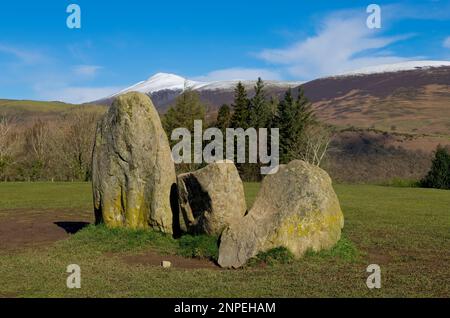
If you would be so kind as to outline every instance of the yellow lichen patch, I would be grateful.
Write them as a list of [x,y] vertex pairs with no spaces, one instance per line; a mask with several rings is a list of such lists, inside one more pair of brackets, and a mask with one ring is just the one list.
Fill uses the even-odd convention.
[[147,205],[145,202],[145,198],[144,194],[140,192],[136,193],[133,192],[128,195],[128,199],[126,207],[125,215],[126,215],[125,225],[127,228],[136,229],[147,228],[148,224],[146,214],[147,216]]
[[119,227],[123,226],[123,218],[124,212],[122,206],[121,197],[120,193],[112,200],[112,204],[106,200],[104,200],[104,207],[102,211],[104,223],[109,227]]
[[341,210],[337,205],[333,204],[329,210],[333,212],[325,213],[319,209],[308,213],[306,217],[302,217],[297,213],[285,219],[274,234],[268,239],[267,248],[271,248],[283,246],[289,249],[296,257],[301,257],[307,249],[319,250],[324,248],[328,248],[335,244],[339,239],[343,220],[343,216]]

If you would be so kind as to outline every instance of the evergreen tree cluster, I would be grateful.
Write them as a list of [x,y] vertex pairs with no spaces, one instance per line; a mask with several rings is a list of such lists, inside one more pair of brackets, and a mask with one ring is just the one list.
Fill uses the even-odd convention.
[[[179,128],[187,128],[193,136],[194,128],[194,120],[201,120],[204,124],[206,120],[206,106],[201,101],[198,93],[189,88],[186,88],[181,95],[177,97],[175,104],[170,107],[162,119],[163,127],[169,139],[170,146],[172,147],[179,141],[171,139],[171,135],[174,129]],[[184,163],[176,165],[177,174],[196,170],[202,167],[202,164],[193,163],[194,154],[192,152],[192,163]],[[191,145],[193,148],[193,139]]]
[[450,154],[448,150],[442,146],[438,146],[435,152],[435,156],[432,162],[432,165],[430,170],[426,176],[421,182],[422,186],[429,188],[446,189],[450,189]]
[[199,94],[188,87],[181,95],[177,97],[174,105],[169,108],[167,112],[164,116],[162,122],[164,128],[170,140],[171,132],[176,128],[182,127],[187,129],[193,133],[194,127],[194,120],[200,120],[205,121],[206,111],[206,107],[200,100]]
[[[241,128],[245,130],[249,128],[268,128],[268,144],[270,148],[270,128],[279,128],[280,144],[279,154],[281,163],[286,163],[294,159],[302,158],[301,153],[303,145],[303,141],[307,138],[306,133],[307,129],[316,123],[311,104],[305,96],[301,87],[295,95],[288,89],[280,101],[274,96],[267,96],[264,81],[260,77],[255,84],[253,94],[250,98],[244,85],[240,81],[236,86],[232,105],[223,104],[219,109],[216,122],[210,124],[222,130],[225,142],[226,136],[226,128]],[[171,106],[163,118],[163,126],[170,139],[171,133],[175,128],[184,127],[193,132],[194,126],[194,120],[202,120],[204,129],[209,126],[206,122],[206,107],[201,101],[197,92],[187,88],[176,100],[175,104]],[[236,164],[242,178],[246,180],[260,180],[260,164]],[[179,165],[178,170],[182,171],[198,169],[198,165],[192,164],[188,165]],[[172,146],[178,141],[171,141]]]
[[298,157],[299,146],[305,136],[305,132],[308,126],[314,123],[315,119],[311,104],[305,96],[302,87],[298,89],[297,97],[294,98],[291,89],[287,90],[283,98],[280,102],[273,96],[268,98],[265,89],[264,82],[259,78],[254,88],[254,95],[250,99],[244,86],[240,81],[236,86],[234,96],[234,101],[231,107],[227,105],[223,105],[219,110],[217,118],[217,125],[219,129],[232,128],[241,128],[245,129],[252,127],[256,129],[263,128],[268,128],[270,133],[270,128],[279,128],[280,136],[280,159],[281,163],[286,163]]

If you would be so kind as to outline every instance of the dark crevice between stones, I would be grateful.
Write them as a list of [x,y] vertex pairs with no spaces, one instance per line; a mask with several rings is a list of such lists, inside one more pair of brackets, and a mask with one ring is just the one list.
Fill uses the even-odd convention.
[[[188,195],[187,199],[192,212],[192,216],[195,220],[195,224],[188,224],[189,230],[195,233],[199,233],[203,232],[203,218],[206,212],[212,212],[212,204],[211,199],[208,193],[203,190],[202,186],[199,182],[196,177],[192,175],[188,175],[183,179]],[[189,217],[185,216],[185,222],[188,222]]]
[[178,188],[176,183],[173,183],[171,187],[170,196],[170,202],[172,214],[172,224],[173,238],[177,238],[181,237],[182,233],[180,226],[180,212],[178,194]]

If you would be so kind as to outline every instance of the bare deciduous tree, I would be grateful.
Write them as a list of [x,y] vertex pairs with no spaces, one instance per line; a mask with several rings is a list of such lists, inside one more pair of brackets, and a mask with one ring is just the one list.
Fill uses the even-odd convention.
[[313,165],[320,166],[328,151],[330,143],[332,138],[332,134],[331,129],[321,124],[310,125],[310,126],[306,128],[304,135],[301,141],[299,142],[297,152],[299,159],[303,160]]
[[93,110],[80,108],[72,111],[66,116],[58,130],[57,139],[55,142],[55,150],[59,159],[67,171],[69,178],[79,180],[85,181],[90,178],[91,168],[91,157],[95,133],[96,125],[101,113]]
[[25,156],[28,162],[30,171],[29,176],[34,179],[42,179],[45,168],[46,169],[51,154],[50,147],[51,139],[50,141],[51,131],[47,122],[40,119],[36,119],[30,128],[25,131],[25,143],[24,148],[25,152]]
[[0,116],[0,177],[6,180],[5,170],[6,170],[8,166],[12,164],[14,160],[14,156],[13,156],[15,141],[15,136],[13,132],[13,118],[5,116]]

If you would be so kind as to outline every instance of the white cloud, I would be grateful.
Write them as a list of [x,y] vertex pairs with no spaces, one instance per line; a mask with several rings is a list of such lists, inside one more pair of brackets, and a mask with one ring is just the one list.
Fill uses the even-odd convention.
[[450,50],[450,36],[448,37],[445,39],[444,38],[443,45],[445,48],[449,48]]
[[94,101],[111,95],[123,89],[123,87],[86,87],[64,86],[56,88],[54,87],[39,88],[35,88],[38,94],[39,98],[45,100],[60,101],[69,103],[78,104]]
[[110,95],[122,89],[122,87],[108,86],[95,87],[95,85],[89,86],[88,81],[93,80],[103,67],[98,65],[84,64],[67,67],[63,62],[48,55],[40,53],[43,51],[35,48],[27,49],[10,44],[0,43],[0,58],[3,53],[14,58],[9,61],[3,62],[1,66],[0,81],[3,85],[0,88],[0,97],[4,98],[8,97],[7,87],[3,93],[1,88],[12,84],[19,85],[29,94],[26,96],[20,96],[17,98],[24,98],[46,100],[55,100],[72,103],[81,103],[93,101]]
[[72,68],[75,75],[83,77],[94,77],[98,72],[98,71],[102,69],[102,67],[97,65],[78,65]]
[[2,44],[0,42],[0,53],[8,54],[13,56],[20,60],[20,62],[27,64],[32,64],[43,61],[45,59],[44,58],[41,54],[34,50],[27,50],[18,48],[14,46]]
[[[310,79],[320,76],[337,74],[355,69],[378,64],[393,63],[408,59],[390,54],[386,49],[388,45],[408,38],[413,35],[406,35],[386,37],[382,35],[380,30],[369,29],[366,25],[366,15],[352,15],[348,12],[340,12],[324,19],[316,35],[307,38],[284,48],[265,49],[258,53],[257,57],[267,62],[281,66],[292,75],[304,79]],[[379,53],[384,50],[384,54]]]
[[221,69],[210,72],[206,75],[200,76],[193,78],[194,80],[208,82],[216,81],[233,80],[254,80],[260,77],[266,80],[280,80],[281,76],[278,72],[270,70],[265,69],[251,68],[241,68],[237,67],[235,68]]

